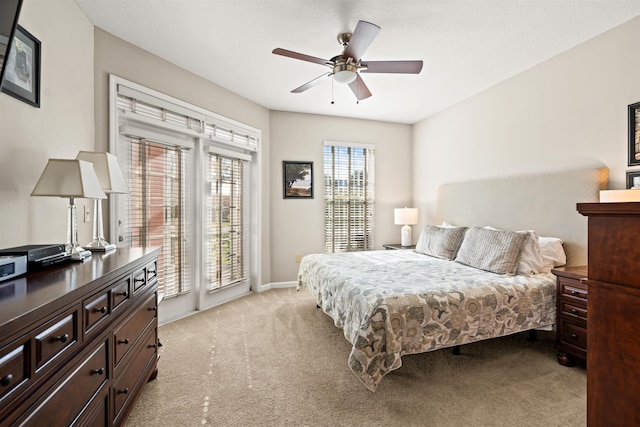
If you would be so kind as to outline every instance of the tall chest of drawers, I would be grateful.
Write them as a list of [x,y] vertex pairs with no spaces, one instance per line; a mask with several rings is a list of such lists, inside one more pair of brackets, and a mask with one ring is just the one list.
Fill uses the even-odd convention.
[[105,254],[95,254],[83,263],[65,264],[5,282],[0,282],[0,425],[82,425],[105,426],[122,424],[147,380],[155,377],[157,356],[157,260],[160,249],[121,249]]
[[640,426],[640,408],[638,404],[640,393],[640,341],[637,337],[637,329],[640,322],[640,265],[640,202],[620,203],[578,203],[577,210],[583,215],[588,217],[588,279],[586,283],[589,289],[588,306],[589,323],[587,334],[589,345],[587,363],[587,425],[595,427]]

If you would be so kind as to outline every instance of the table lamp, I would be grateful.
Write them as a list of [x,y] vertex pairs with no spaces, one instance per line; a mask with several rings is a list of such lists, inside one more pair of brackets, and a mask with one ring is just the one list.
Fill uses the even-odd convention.
[[77,227],[75,198],[91,198],[96,199],[107,198],[102,188],[91,163],[76,159],[49,159],[47,164],[30,196],[45,196],[68,197],[70,201],[68,211],[66,253],[73,260],[81,261],[90,256],[90,252],[78,245],[77,240]]
[[394,208],[394,223],[397,225],[404,225],[401,229],[401,245],[404,247],[412,246],[412,229],[410,225],[418,224],[418,208],[404,208]]
[[[128,194],[129,190],[121,169],[118,164],[116,157],[108,152],[98,152],[80,151],[76,158],[85,161],[92,163],[102,189],[106,194],[113,193]],[[105,240],[103,231],[102,200],[95,198],[94,203],[93,232],[93,240],[85,246],[86,249],[96,252],[105,252],[115,249],[117,245],[109,243]]]

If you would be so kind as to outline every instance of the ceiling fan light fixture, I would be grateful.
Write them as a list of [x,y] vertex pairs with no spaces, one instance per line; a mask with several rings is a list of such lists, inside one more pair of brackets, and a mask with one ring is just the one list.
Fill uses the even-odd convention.
[[357,67],[352,64],[338,64],[333,68],[334,80],[337,82],[343,84],[348,84],[352,82],[356,79],[357,75]]

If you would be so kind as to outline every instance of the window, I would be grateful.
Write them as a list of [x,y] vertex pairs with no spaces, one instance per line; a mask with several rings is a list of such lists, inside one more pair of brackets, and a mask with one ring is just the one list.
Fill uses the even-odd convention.
[[110,199],[111,235],[119,247],[136,246],[162,246],[159,274],[159,288],[169,296],[183,296],[163,301],[162,318],[175,319],[195,310],[205,309],[245,294],[258,284],[249,280],[260,275],[261,220],[259,196],[262,185],[259,176],[261,131],[241,123],[129,81],[110,75],[110,148],[116,156],[130,184],[131,195]]
[[368,145],[336,143],[325,141],[324,150],[325,224],[325,252],[361,251],[374,249],[374,150],[373,146]]
[[207,261],[206,286],[209,291],[214,290],[248,280],[248,263],[245,255],[246,251],[245,214],[245,194],[246,172],[245,161],[213,153],[209,153],[208,184],[210,189],[207,199]]
[[158,275],[164,279],[159,282],[159,292],[164,292],[166,297],[176,296],[191,291],[190,269],[185,244],[189,231],[186,226],[187,213],[191,211],[186,195],[189,191],[186,166],[190,151],[184,148],[146,140],[129,136],[123,138],[123,145],[128,147],[128,153],[124,157],[129,160],[125,168],[130,191],[130,195],[121,206],[122,211],[119,217],[126,220],[120,227],[122,241],[128,242],[130,247],[143,247],[158,246],[162,247],[158,262]]

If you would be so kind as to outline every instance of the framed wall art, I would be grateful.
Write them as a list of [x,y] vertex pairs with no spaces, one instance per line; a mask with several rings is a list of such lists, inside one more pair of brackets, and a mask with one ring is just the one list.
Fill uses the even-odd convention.
[[18,24],[16,29],[7,63],[4,77],[2,83],[2,91],[7,94],[35,107],[40,108],[40,78],[41,56],[41,46],[40,41]]
[[287,199],[291,198],[304,199],[313,199],[313,162],[291,161],[283,161],[283,198]]
[[626,173],[626,188],[629,189],[636,189],[640,188],[640,171],[629,171],[627,172]]
[[640,102],[628,105],[628,143],[629,145],[628,166],[635,166],[640,165]]

